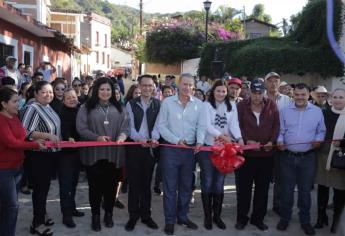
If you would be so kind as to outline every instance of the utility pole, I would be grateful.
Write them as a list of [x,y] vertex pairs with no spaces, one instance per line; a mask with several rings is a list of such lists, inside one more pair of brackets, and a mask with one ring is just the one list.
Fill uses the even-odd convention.
[[283,19],[283,30],[284,36],[286,36],[288,31],[288,24],[286,19],[284,17]]
[[[143,29],[143,2],[144,1],[140,0],[139,6],[140,10],[140,34],[142,37]],[[138,72],[140,76],[142,73],[142,64],[139,60],[139,67]]]
[[245,6],[243,6],[243,27],[245,39],[247,38],[246,35],[246,19]]

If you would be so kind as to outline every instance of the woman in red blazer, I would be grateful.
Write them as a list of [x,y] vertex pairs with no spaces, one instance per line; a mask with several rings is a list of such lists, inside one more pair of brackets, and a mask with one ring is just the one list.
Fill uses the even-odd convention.
[[19,98],[16,92],[9,88],[1,88],[0,91],[0,165],[0,211],[5,217],[0,217],[0,235],[13,236],[15,235],[15,231],[18,211],[19,206],[18,201],[18,183],[21,177],[21,169],[24,157],[24,149],[33,149],[44,148],[43,142],[40,140],[33,142],[24,141],[26,136],[25,130],[17,116],[19,103]]

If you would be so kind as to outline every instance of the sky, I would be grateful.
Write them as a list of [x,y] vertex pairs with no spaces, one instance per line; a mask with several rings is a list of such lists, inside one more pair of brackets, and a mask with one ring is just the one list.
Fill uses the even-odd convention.
[[[272,23],[276,24],[282,21],[282,18],[290,19],[290,16],[299,12],[302,10],[303,6],[305,6],[308,0],[212,0],[211,12],[221,5],[229,6],[238,10],[243,9],[243,5],[247,15],[251,14],[253,8],[256,4],[260,3],[264,4],[266,13],[272,16]],[[182,12],[192,10],[203,10],[203,0],[143,0],[143,6],[144,12],[153,13],[173,13],[178,11]],[[135,8],[139,8],[139,0],[110,0],[108,1],[116,4],[127,5]]]

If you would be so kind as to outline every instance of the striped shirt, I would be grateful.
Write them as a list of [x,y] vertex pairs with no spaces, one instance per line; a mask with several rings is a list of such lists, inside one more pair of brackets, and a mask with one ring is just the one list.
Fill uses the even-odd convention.
[[[27,138],[30,139],[34,131],[38,132],[47,133],[55,135],[61,139],[61,122],[59,117],[49,105],[44,106],[37,102],[33,102],[33,103],[25,107],[23,112],[21,118],[23,125],[27,132]],[[47,150],[52,152],[58,151],[58,149]]]

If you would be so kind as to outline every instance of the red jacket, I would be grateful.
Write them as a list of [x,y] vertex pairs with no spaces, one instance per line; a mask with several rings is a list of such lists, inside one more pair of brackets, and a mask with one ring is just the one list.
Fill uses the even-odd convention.
[[[255,116],[251,109],[251,102],[250,98],[245,100],[244,100],[237,105],[239,123],[243,139],[246,145],[247,140],[252,140],[258,142],[263,145],[268,143],[270,141],[274,144],[276,143],[279,133],[280,125],[279,116],[279,112],[275,102],[270,99],[264,98],[264,106],[260,114],[260,119],[259,126],[257,125],[257,121]],[[260,151],[246,151],[244,156],[251,157],[259,157],[272,156],[274,151],[267,152],[262,150]]]
[[38,143],[34,142],[28,142],[24,141],[26,136],[25,130],[22,125],[20,121],[17,117],[9,118],[0,113],[0,169],[13,169],[21,167],[24,157],[24,149],[38,149],[39,147]]

